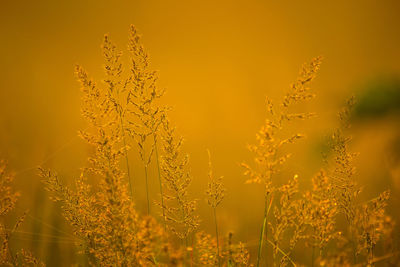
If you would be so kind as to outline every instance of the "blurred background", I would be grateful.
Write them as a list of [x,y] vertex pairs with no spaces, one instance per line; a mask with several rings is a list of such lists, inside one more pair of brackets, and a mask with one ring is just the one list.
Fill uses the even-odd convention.
[[[0,158],[6,159],[16,174],[15,185],[21,196],[13,217],[7,219],[10,225],[27,209],[29,214],[21,229],[28,234],[14,234],[12,246],[27,248],[50,265],[70,264],[79,261],[69,229],[60,214],[60,207],[50,202],[36,173],[36,166],[41,165],[56,170],[65,184],[71,185],[83,166],[87,166],[88,147],[77,135],[78,130],[85,129],[86,125],[80,114],[80,90],[74,76],[74,65],[78,63],[84,66],[92,77],[100,81],[103,77],[101,47],[103,35],[107,32],[122,51],[126,48],[129,25],[134,23],[143,36],[143,43],[151,57],[152,68],[160,71],[160,86],[167,88],[165,102],[174,107],[171,116],[180,133],[185,137],[185,151],[190,154],[193,196],[199,200],[199,213],[202,219],[201,228],[213,233],[212,214],[204,199],[207,182],[208,161],[207,148],[211,151],[215,175],[223,175],[228,194],[218,210],[222,234],[234,231],[234,239],[244,241],[255,246],[263,213],[263,190],[261,186],[243,184],[245,180],[239,163],[252,161],[252,156],[245,146],[255,142],[255,134],[264,121],[266,113],[264,100],[267,95],[277,102],[295,79],[301,65],[316,56],[322,55],[324,59],[320,72],[313,85],[317,98],[302,108],[317,112],[318,116],[295,128],[310,137],[293,147],[294,155],[286,166],[282,176],[290,177],[297,173],[305,187],[323,164],[324,143],[337,123],[336,113],[350,95],[356,95],[357,103],[352,119],[353,125],[349,132],[353,137],[352,150],[360,152],[357,162],[360,184],[364,186],[363,197],[369,198],[388,188],[392,189],[391,208],[393,216],[399,206],[400,168],[400,2],[395,0],[377,1],[213,1],[209,0],[197,1],[136,1],[16,1],[2,0],[0,11]],[[140,187],[144,182],[140,161],[133,162]],[[145,210],[145,191],[138,194],[137,206],[140,212]],[[153,199],[158,197],[156,174],[154,170],[151,188]]]

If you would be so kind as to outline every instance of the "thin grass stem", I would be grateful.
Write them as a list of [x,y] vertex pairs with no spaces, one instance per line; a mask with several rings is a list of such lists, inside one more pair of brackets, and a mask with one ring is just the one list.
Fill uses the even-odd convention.
[[122,117],[120,114],[120,119],[122,130],[123,143],[125,148],[125,157],[127,172],[128,179],[130,190],[131,197],[133,200],[133,188],[131,179],[130,168],[128,156],[128,152],[126,150],[127,145],[126,144],[126,140],[124,128]]
[[216,235],[217,247],[217,254],[218,262],[218,266],[221,266],[220,252],[219,249],[219,235],[217,219],[216,211],[216,207],[213,208],[213,209],[215,224]]
[[267,242],[269,242],[272,246],[277,248],[277,249],[283,256],[287,257],[290,263],[295,267],[297,266],[295,262],[291,259],[287,253],[286,253],[281,249],[277,246],[271,241],[268,239],[267,238]]
[[146,191],[147,207],[147,215],[151,214],[150,213],[150,202],[149,197],[148,180],[148,166],[146,161],[146,157],[144,145],[143,143],[143,155],[144,167],[145,175]]
[[261,266],[260,265],[261,255],[263,244],[264,237],[264,233],[266,228],[267,218],[267,213],[268,207],[267,202],[265,202],[265,206],[264,213],[263,223],[261,229],[259,243],[258,249],[257,262],[257,267]]
[[161,198],[161,203],[163,219],[164,229],[166,232],[166,225],[165,212],[164,199],[162,182],[161,177],[161,173],[160,168],[158,151],[157,142],[156,136],[153,134],[154,143],[155,149],[156,158],[158,174],[159,185]]
[[[268,200],[268,195],[267,193],[265,204],[264,215],[263,224],[261,230],[259,242],[258,252],[257,261],[257,266],[261,265],[260,264],[262,248],[263,246],[264,234],[265,232],[265,239],[267,239],[267,231],[268,215],[272,205],[273,197],[272,195],[269,201]],[[266,261],[268,260],[267,258]],[[267,262],[266,265],[268,264]]]
[[146,186],[146,190],[147,206],[147,213],[149,216],[150,212],[150,203],[149,196],[148,181],[148,171],[147,164],[145,164],[145,176]]

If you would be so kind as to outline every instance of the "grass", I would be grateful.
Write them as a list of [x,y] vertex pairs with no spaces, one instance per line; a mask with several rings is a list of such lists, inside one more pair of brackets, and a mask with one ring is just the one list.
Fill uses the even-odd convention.
[[[339,123],[329,141],[331,155],[327,160],[327,164],[310,180],[311,188],[300,188],[298,179],[308,179],[294,172],[287,178],[282,170],[291,157],[291,146],[305,137],[304,133],[288,131],[296,120],[296,125],[315,116],[313,112],[305,113],[298,110],[298,104],[312,100],[316,95],[310,87],[321,65],[321,57],[315,58],[301,68],[298,77],[281,100],[276,104],[270,98],[266,99],[267,118],[256,136],[256,143],[248,147],[254,158],[254,163],[242,163],[247,184],[256,184],[263,188],[264,198],[263,210],[259,239],[250,236],[245,242],[233,243],[233,233],[224,236],[226,222],[221,230],[219,209],[226,192],[222,177],[214,176],[210,151],[206,198],[214,222],[215,234],[206,233],[202,228],[198,212],[198,201],[190,192],[192,180],[188,155],[184,151],[184,142],[169,118],[169,108],[161,104],[165,92],[157,84],[158,74],[150,68],[149,56],[142,45],[136,28],[131,25],[128,46],[129,67],[125,70],[121,60],[122,54],[106,34],[103,44],[105,78],[103,83],[95,82],[81,66],[76,66],[76,75],[82,86],[82,113],[89,127],[79,135],[94,149],[87,164],[75,181],[75,188],[64,185],[56,172],[40,168],[39,173],[47,190],[51,192],[52,199],[61,204],[62,214],[71,227],[70,235],[76,238],[76,247],[84,257],[86,265],[107,266],[271,266],[301,265],[316,266],[372,266],[379,262],[396,262],[399,256],[394,239],[394,220],[386,213],[390,192],[386,191],[366,202],[361,200],[362,187],[358,182],[354,161],[357,155],[350,150],[351,138],[346,135],[355,98],[351,98],[339,113]],[[1,265],[44,265],[25,249],[15,254],[10,245],[10,237],[17,234],[26,214],[12,227],[1,224]],[[5,218],[14,207],[18,196],[12,189],[12,176],[5,171],[5,163],[1,162],[0,167],[0,217]],[[149,175],[154,159],[160,199],[151,199]],[[146,191],[146,212],[139,210],[137,192]],[[131,159],[138,155],[144,168],[144,178],[139,174],[137,165],[133,171]],[[145,188],[139,188],[139,179],[145,179]],[[157,203],[161,214],[156,213],[152,203]],[[97,183],[88,183],[88,177],[95,177]],[[337,222],[342,218],[346,219],[346,226]],[[299,257],[299,250],[310,257]]]

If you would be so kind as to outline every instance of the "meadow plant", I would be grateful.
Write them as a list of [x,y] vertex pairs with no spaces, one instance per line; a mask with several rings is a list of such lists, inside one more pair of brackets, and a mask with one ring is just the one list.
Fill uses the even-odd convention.
[[166,185],[166,192],[164,193],[165,217],[168,223],[168,229],[170,230],[185,243],[186,248],[188,245],[188,237],[198,226],[199,222],[198,215],[195,213],[196,209],[197,201],[189,198],[188,193],[188,189],[191,183],[191,177],[188,168],[188,164],[189,156],[181,153],[181,147],[183,143],[183,138],[175,133],[177,132],[165,115],[163,121],[162,142],[163,140],[163,154],[161,164],[162,176]]
[[345,135],[345,130],[351,127],[349,120],[352,108],[355,102],[354,97],[351,97],[339,113],[340,127],[337,128],[331,138],[331,148],[334,153],[332,166],[330,174],[333,187],[332,199],[335,199],[341,213],[345,215],[347,221],[349,226],[347,230],[348,235],[347,239],[352,246],[353,264],[357,264],[359,255],[363,256],[368,266],[372,266],[374,259],[374,248],[383,235],[391,231],[390,227],[385,229],[384,224],[385,220],[391,221],[391,218],[385,214],[385,208],[389,199],[390,193],[386,191],[382,193],[377,197],[362,204],[359,199],[362,189],[358,184],[357,179],[357,172],[354,163],[357,153],[350,152],[349,145],[352,138]]
[[219,236],[217,216],[216,208],[220,204],[223,199],[225,195],[224,195],[226,190],[222,182],[222,176],[220,177],[216,177],[214,176],[212,168],[211,155],[209,150],[207,150],[209,158],[209,170],[208,174],[209,180],[208,186],[206,192],[208,205],[213,209],[213,213],[215,225],[216,238],[217,244],[216,243],[217,251],[217,255],[219,267],[221,265],[220,258],[220,251]]
[[[394,236],[396,232],[394,220],[386,214],[390,193],[385,191],[369,201],[362,201],[362,188],[357,180],[357,173],[354,162],[357,154],[350,151],[351,138],[346,135],[355,98],[350,99],[339,114],[340,125],[329,138],[330,154],[325,165],[310,180],[311,188],[303,189],[300,184],[298,174],[282,172],[283,166],[291,156],[288,149],[305,135],[293,130],[289,133],[290,125],[294,120],[303,120],[313,117],[314,113],[295,111],[299,104],[315,98],[310,86],[321,64],[321,57],[315,58],[301,69],[298,77],[277,106],[267,97],[266,102],[268,117],[256,136],[256,144],[248,147],[254,155],[254,164],[242,164],[248,183],[262,184],[264,210],[259,240],[235,243],[231,231],[225,239],[218,222],[217,211],[227,191],[221,177],[214,176],[210,152],[209,157],[208,183],[205,189],[207,202],[212,210],[215,226],[215,237],[200,229],[200,220],[197,211],[197,200],[191,196],[190,187],[193,178],[190,173],[189,157],[183,150],[183,139],[169,119],[169,108],[159,103],[165,92],[157,85],[158,75],[150,67],[149,57],[142,45],[136,28],[131,25],[128,46],[129,69],[124,71],[121,53],[106,34],[102,45],[104,60],[105,79],[103,84],[96,83],[81,66],[77,65],[75,71],[82,88],[82,114],[89,126],[78,134],[93,148],[88,164],[75,179],[75,188],[65,187],[62,177],[53,171],[40,167],[39,173],[47,190],[51,192],[51,199],[59,203],[64,217],[71,226],[77,247],[85,257],[84,265],[103,266],[247,266],[274,264],[273,266],[301,265],[314,266],[373,266],[382,260],[396,267],[399,257]],[[10,238],[25,219],[25,214],[11,227],[7,227],[5,221],[0,223],[0,266],[45,266],[25,249],[14,254],[10,245]],[[0,218],[4,219],[14,207],[18,197],[11,187],[13,176],[6,171],[5,162],[0,162]],[[160,219],[151,212],[151,201],[149,192],[150,166],[154,158],[161,199],[155,201],[161,209]],[[143,165],[146,196],[146,213],[136,206],[140,190],[137,181],[141,174],[131,161],[136,151]],[[298,249],[311,257],[298,257]],[[257,248],[256,256],[252,254],[253,242]],[[89,183],[89,178],[96,182]]]
[[[71,190],[62,185],[55,173],[40,169],[40,173],[43,178],[48,190],[54,192],[55,200],[60,201],[66,218],[74,228],[74,233],[84,245],[86,253],[93,264],[126,266],[137,265],[145,265],[155,260],[155,250],[150,248],[154,245],[154,240],[164,236],[161,229],[153,223],[144,223],[145,218],[139,219],[133,200],[129,195],[124,171],[120,169],[121,158],[125,156],[127,166],[129,166],[125,133],[135,131],[135,127],[124,128],[130,125],[126,113],[130,112],[129,105],[133,89],[128,89],[131,79],[121,82],[121,76],[122,67],[119,61],[121,55],[105,35],[103,50],[106,61],[106,89],[99,87],[80,66],[76,66],[76,74],[82,86],[83,96],[83,115],[87,120],[92,131],[83,131],[79,134],[96,150],[93,156],[89,160],[91,165],[83,170],[82,174],[76,181],[76,191]],[[89,174],[101,177],[97,188],[93,188],[85,182]],[[120,99],[120,93],[126,93],[128,101],[122,106]]]
[[[317,57],[308,64],[305,64],[301,70],[296,82],[291,85],[290,89],[284,96],[279,106],[275,107],[272,102],[267,96],[266,100],[267,108],[270,118],[266,120],[264,124],[256,135],[257,145],[249,145],[249,150],[255,154],[255,168],[245,163],[241,163],[245,170],[244,174],[250,178],[245,183],[254,183],[261,184],[264,188],[264,217],[261,229],[257,260],[257,266],[260,266],[261,254],[263,248],[264,238],[268,236],[268,216],[274,193],[278,190],[276,185],[273,181],[273,176],[278,173],[281,165],[285,163],[291,154],[283,152],[282,147],[291,144],[305,136],[299,133],[295,133],[286,137],[282,137],[282,133],[286,123],[290,122],[296,119],[306,119],[314,115],[313,113],[295,113],[291,111],[294,104],[312,99],[316,95],[311,92],[309,85],[316,75],[321,63],[321,57]],[[275,243],[278,241],[282,231],[288,226],[285,222],[280,222],[281,216],[275,211],[276,217],[281,225],[274,230]],[[278,251],[275,247],[274,251]],[[289,221],[289,218],[284,219]]]
[[305,207],[307,223],[311,229],[309,236],[309,242],[312,248],[312,266],[314,263],[316,248],[319,252],[319,256],[321,256],[329,241],[340,237],[341,233],[337,230],[336,223],[336,217],[338,213],[337,203],[333,197],[334,189],[325,170],[323,169],[312,178],[312,190],[305,193],[303,198],[306,200]]
[[[10,244],[10,240],[13,234],[18,233],[20,225],[23,223],[27,214],[26,211],[17,221],[12,228],[7,227],[6,223],[0,222],[0,266],[36,266],[41,267],[45,265],[42,262],[35,258],[30,251],[22,249],[16,253],[13,252]],[[0,218],[4,221],[6,215],[15,208],[15,207],[19,194],[12,189],[12,183],[14,179],[14,174],[9,173],[7,170],[7,165],[4,160],[0,160]]]
[[[160,88],[157,84],[158,77],[157,72],[149,69],[149,57],[140,42],[140,38],[135,27],[131,24],[128,48],[130,55],[131,63],[127,89],[129,88],[126,99],[127,111],[131,117],[127,120],[130,127],[126,128],[130,135],[137,143],[139,150],[140,157],[144,165],[145,171],[147,201],[148,213],[150,213],[150,205],[148,183],[148,167],[155,151],[160,192],[161,196],[161,206],[164,219],[165,218],[163,190],[160,167],[160,160],[158,151],[159,127],[161,126],[164,115],[168,108],[156,103],[164,94],[164,90]],[[149,141],[150,137],[150,148],[146,148]]]

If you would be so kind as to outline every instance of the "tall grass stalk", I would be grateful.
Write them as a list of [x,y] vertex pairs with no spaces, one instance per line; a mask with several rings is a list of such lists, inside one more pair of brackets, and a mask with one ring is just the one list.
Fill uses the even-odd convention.
[[215,225],[216,236],[217,246],[217,254],[218,262],[218,266],[221,266],[220,252],[219,247],[219,235],[217,219],[216,211],[216,207],[214,207],[213,210]]
[[263,222],[261,229],[259,241],[258,251],[257,260],[257,267],[261,266],[260,265],[261,253],[263,245],[263,238],[266,227],[267,216],[266,215],[267,205],[265,205],[265,208]]
[[211,155],[209,150],[207,150],[209,161],[209,169],[208,173],[209,181],[207,191],[206,189],[207,201],[208,203],[213,210],[214,219],[215,223],[216,236],[217,248],[217,252],[218,266],[221,266],[220,250],[219,243],[219,237],[216,208],[220,204],[224,197],[225,190],[226,190],[222,182],[222,176],[217,178],[213,174],[211,158]]
[[130,172],[130,169],[128,155],[126,139],[125,135],[125,131],[123,122],[122,118],[122,114],[120,112],[120,120],[122,131],[122,135],[123,143],[125,150],[125,157],[127,172],[128,179],[130,191],[131,197],[133,200],[133,189]]
[[[260,263],[262,250],[264,238],[264,233],[266,237],[265,238],[267,241],[267,232],[268,216],[272,203],[273,198],[271,197],[268,204],[268,195],[267,193],[265,204],[264,214],[263,223],[261,229],[259,243],[257,259],[257,266],[260,266]],[[267,265],[268,265],[267,261],[266,264]],[[267,258],[266,261],[268,260]]]
[[265,240],[269,243],[274,247],[276,247],[277,250],[284,256],[288,259],[291,264],[295,267],[297,266],[295,262],[290,258],[288,254],[283,251],[280,247],[276,246],[273,242],[268,239]]
[[157,166],[158,174],[159,185],[161,198],[161,204],[163,219],[164,230],[166,231],[166,219],[164,202],[163,187],[161,178],[161,174],[160,167],[158,150],[157,143],[156,135],[153,134],[154,143],[155,149],[155,153]]
[[[146,187],[146,191],[147,207],[147,213],[149,216],[150,212],[150,202],[149,197],[148,180],[148,166],[147,162],[144,162],[145,179]],[[143,145],[143,155],[144,155],[143,157],[145,158],[145,150]]]

